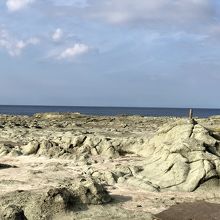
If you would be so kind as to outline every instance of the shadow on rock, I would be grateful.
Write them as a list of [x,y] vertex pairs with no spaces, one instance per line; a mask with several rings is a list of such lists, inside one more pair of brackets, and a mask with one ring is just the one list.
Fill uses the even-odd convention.
[[190,203],[184,203],[172,206],[171,208],[162,212],[155,216],[157,217],[164,220],[191,220],[189,219],[196,220],[214,220],[219,219],[220,213],[220,204],[209,203],[201,201],[200,202]]
[[6,207],[3,211],[1,217],[2,220],[27,220],[27,219],[24,214],[24,211],[22,209],[15,205],[10,205]]
[[132,199],[133,198],[129,196],[117,195],[113,195],[115,194],[111,195],[112,201],[111,199],[111,204],[123,203],[124,202],[131,201]]
[[17,166],[6,164],[1,164],[0,162],[0,169],[14,168],[17,168]]

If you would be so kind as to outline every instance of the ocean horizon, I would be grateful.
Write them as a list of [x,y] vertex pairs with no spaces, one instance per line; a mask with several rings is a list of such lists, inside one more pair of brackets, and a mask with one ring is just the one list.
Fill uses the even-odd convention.
[[[115,107],[93,106],[55,106],[33,105],[0,105],[0,114],[19,115],[26,115],[30,116],[36,114],[36,113],[55,112],[65,113],[70,112],[77,112],[82,114],[91,115],[109,116],[124,115],[131,115],[152,116],[159,117],[159,116],[188,117],[189,108],[185,108],[153,107]],[[194,117],[202,117],[206,118],[215,115],[220,115],[220,109],[206,108],[193,108],[193,113]]]

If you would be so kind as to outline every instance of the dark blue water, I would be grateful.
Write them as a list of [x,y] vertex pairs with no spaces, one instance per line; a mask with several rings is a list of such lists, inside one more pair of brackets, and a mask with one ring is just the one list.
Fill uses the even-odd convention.
[[[132,115],[153,116],[172,116],[183,117],[188,115],[189,109],[185,108],[156,108],[134,107],[88,107],[66,106],[24,106],[0,105],[0,114],[26,115],[30,116],[36,113],[51,112],[78,112],[82,114],[93,115],[106,115],[110,116],[117,115]],[[208,117],[214,115],[220,115],[220,109],[194,109],[194,116],[199,117]]]

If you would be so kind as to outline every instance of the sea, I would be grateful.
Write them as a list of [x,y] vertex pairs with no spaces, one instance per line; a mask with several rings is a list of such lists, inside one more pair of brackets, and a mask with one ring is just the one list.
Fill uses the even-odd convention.
[[[77,112],[82,114],[91,115],[109,116],[124,115],[130,115],[153,116],[165,116],[184,117],[188,117],[189,108],[164,108],[142,107],[97,107],[75,106],[42,106],[20,105],[0,105],[0,114],[21,115],[26,115],[30,116],[37,113],[52,112],[59,112],[63,113],[70,112]],[[204,118],[209,117],[215,115],[220,115],[220,109],[197,108],[193,108],[193,117],[200,117]]]

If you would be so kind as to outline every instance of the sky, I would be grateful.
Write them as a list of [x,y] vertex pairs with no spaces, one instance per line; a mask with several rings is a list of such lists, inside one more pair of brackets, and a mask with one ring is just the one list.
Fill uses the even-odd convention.
[[144,107],[183,107],[220,108],[220,2],[215,0],[64,0],[0,0],[0,104],[21,105],[54,105],[77,106],[121,106]]

